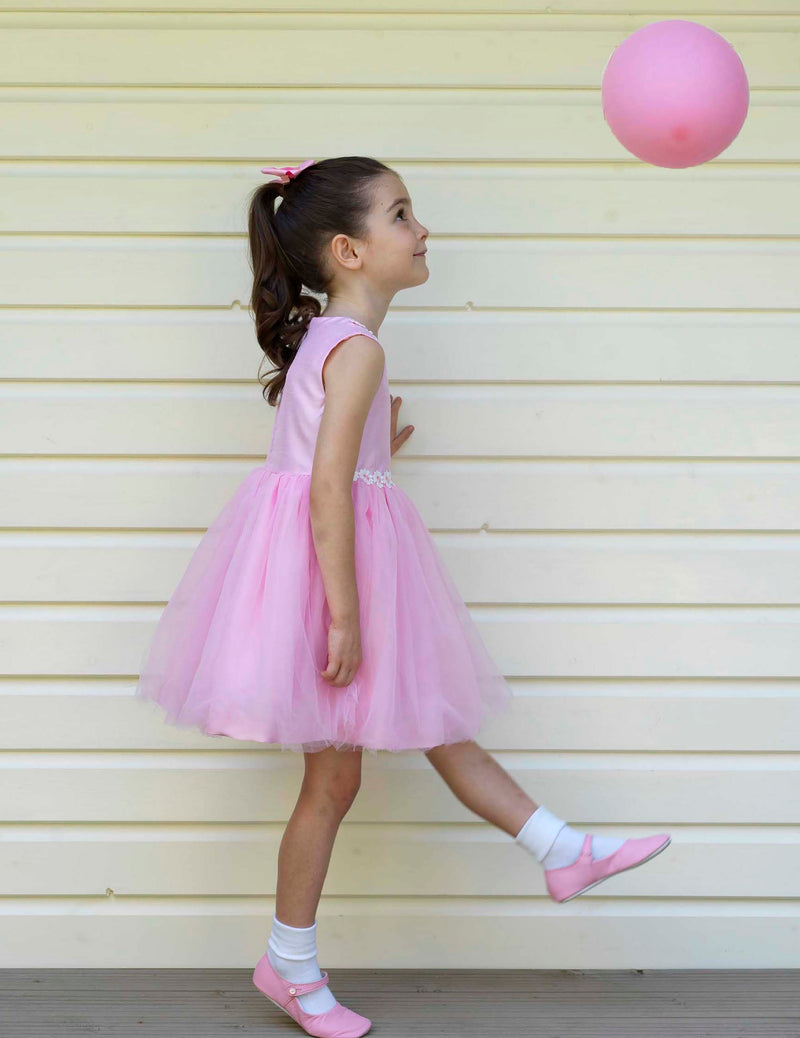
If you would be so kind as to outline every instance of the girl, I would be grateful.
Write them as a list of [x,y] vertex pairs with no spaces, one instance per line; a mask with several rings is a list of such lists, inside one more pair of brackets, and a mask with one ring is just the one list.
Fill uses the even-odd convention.
[[[623,840],[580,832],[534,801],[474,739],[486,719],[508,709],[513,694],[488,652],[411,499],[393,482],[389,459],[414,429],[396,430],[399,400],[391,398],[378,331],[395,293],[427,281],[427,229],[415,218],[407,189],[393,169],[368,157],[342,157],[261,171],[276,175],[253,192],[248,217],[256,337],[274,369],[264,387],[269,404],[277,406],[267,461],[247,476],[203,537],[159,621],[137,685],[137,694],[160,704],[172,724],[305,753],[305,772],[298,800],[280,845],[275,909],[268,944],[252,975],[255,985],[313,1036],[358,1036],[368,1032],[372,1022],[336,1001],[317,962],[316,913],[336,833],[360,786],[362,752],[421,750],[464,805],[511,836],[543,866],[548,895],[559,903],[570,900],[608,877],[649,860],[671,842],[667,834]],[[327,296],[325,311],[302,287]]]

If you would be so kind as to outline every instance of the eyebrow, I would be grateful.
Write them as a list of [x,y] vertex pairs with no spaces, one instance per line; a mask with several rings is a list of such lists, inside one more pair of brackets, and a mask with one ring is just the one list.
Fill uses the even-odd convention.
[[387,212],[391,211],[393,208],[402,203],[410,204],[410,199],[404,196],[397,199],[388,207]]

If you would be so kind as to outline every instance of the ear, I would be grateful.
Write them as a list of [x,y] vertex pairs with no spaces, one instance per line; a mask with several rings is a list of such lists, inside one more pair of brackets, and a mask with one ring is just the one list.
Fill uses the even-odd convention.
[[331,241],[330,246],[334,260],[349,269],[358,269],[361,261],[360,257],[357,253],[353,240],[346,235],[337,233]]

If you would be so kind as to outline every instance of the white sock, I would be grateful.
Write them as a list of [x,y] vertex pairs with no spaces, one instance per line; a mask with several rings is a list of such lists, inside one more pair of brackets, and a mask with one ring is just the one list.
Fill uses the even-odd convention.
[[[289,982],[306,983],[321,979],[322,973],[317,962],[316,929],[316,920],[310,927],[298,928],[282,923],[273,915],[272,927],[268,942],[267,954],[270,962],[278,974]],[[323,1013],[334,1007],[337,1001],[333,995],[328,984],[316,990],[297,997],[301,1008],[307,1013],[316,1014]]]
[[[573,829],[563,819],[559,818],[541,804],[526,821],[514,840],[533,854],[545,869],[559,868],[574,863],[580,854],[585,836],[584,832]],[[592,860],[604,858],[618,849],[626,840],[622,839],[592,834]]]

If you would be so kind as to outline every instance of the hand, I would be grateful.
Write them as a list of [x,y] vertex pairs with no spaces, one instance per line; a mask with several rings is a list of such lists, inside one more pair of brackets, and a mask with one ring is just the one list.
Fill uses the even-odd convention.
[[399,409],[402,397],[393,397],[390,393],[391,409],[391,424],[390,428],[391,442],[391,455],[394,455],[399,448],[410,436],[414,429],[412,425],[405,426],[398,435],[397,432],[397,425]]
[[362,652],[359,620],[339,623],[331,622],[328,632],[328,659],[326,669],[320,673],[323,680],[337,687],[343,687],[350,684],[353,680],[362,660]]

